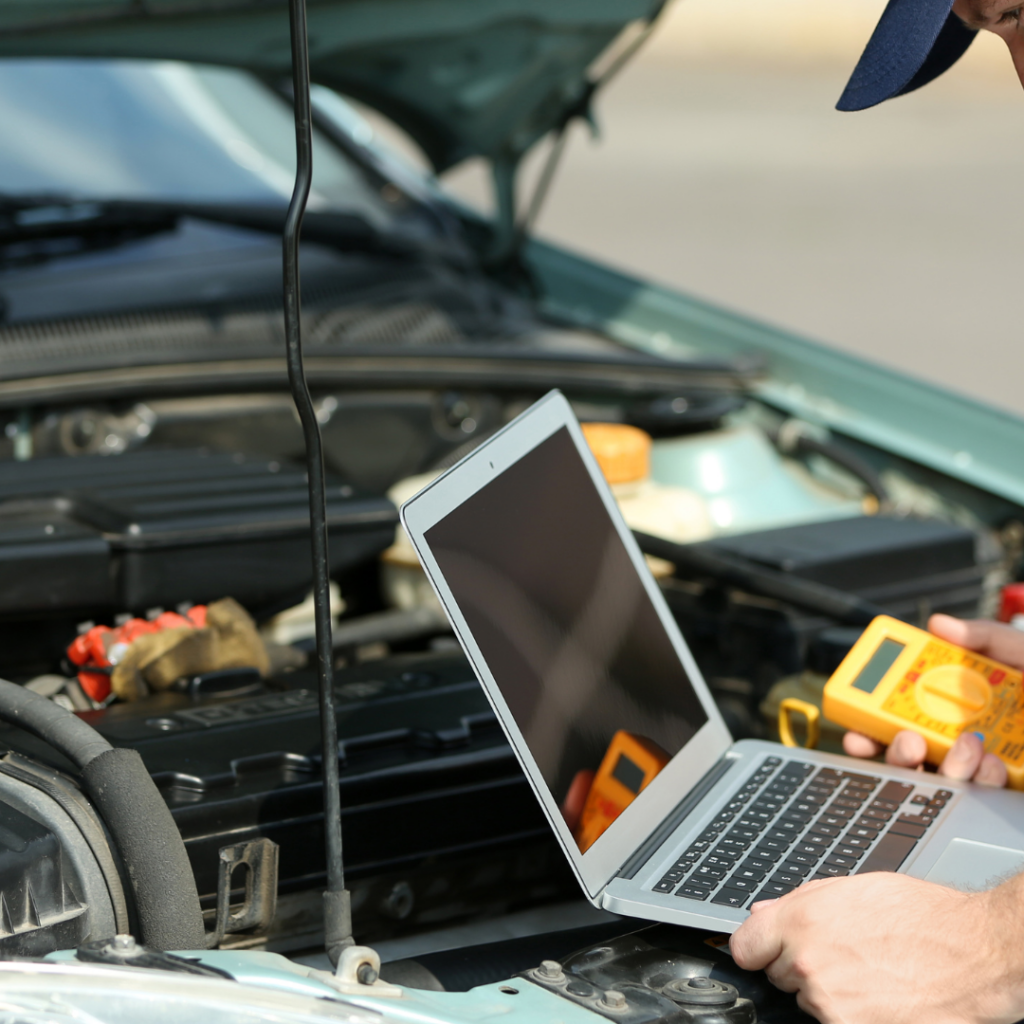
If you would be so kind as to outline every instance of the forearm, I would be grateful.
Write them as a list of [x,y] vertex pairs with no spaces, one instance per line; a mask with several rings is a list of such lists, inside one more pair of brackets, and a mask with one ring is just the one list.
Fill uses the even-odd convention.
[[994,1005],[987,1011],[993,1020],[1017,1021],[1024,1018],[1024,874],[1019,874],[991,890],[973,895],[971,920],[974,934],[964,935],[964,941],[980,954],[970,958],[977,963],[982,973],[978,980],[985,989],[984,1001],[991,999]]

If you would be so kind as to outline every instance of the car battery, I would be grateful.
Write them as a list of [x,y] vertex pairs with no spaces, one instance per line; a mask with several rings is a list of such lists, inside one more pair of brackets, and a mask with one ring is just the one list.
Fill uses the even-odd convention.
[[[309,541],[308,489],[304,467],[263,457],[199,450],[149,450],[112,456],[51,457],[21,462],[0,462],[0,613],[24,614],[64,609],[134,611],[208,601],[229,595],[253,611],[288,598],[300,600],[312,583]],[[374,556],[392,543],[398,514],[387,498],[358,492],[335,476],[327,477],[327,517],[330,534],[331,570],[334,574]]]
[[[739,562],[827,585],[872,601],[895,617],[923,627],[934,611],[970,618],[981,614],[986,592],[986,578],[993,568],[980,553],[980,538],[971,530],[935,520],[866,515],[722,537],[696,545]],[[775,681],[798,673],[821,655],[821,642],[828,633],[828,659],[833,668],[860,634],[858,630],[835,631],[835,621],[772,599],[717,585],[713,579],[668,578],[661,581],[664,594],[735,736],[762,736],[764,728],[758,706]],[[832,651],[839,633],[845,637],[846,648]]]
[[[358,940],[370,940],[471,914],[578,896],[578,889],[550,830],[472,672],[460,653],[397,655],[335,672],[344,855]],[[280,845],[278,914],[265,944],[272,949],[296,949],[322,941],[321,896],[325,882],[320,734],[316,672],[302,669],[265,682],[239,674],[238,688],[207,695],[200,683],[80,715],[115,745],[137,749],[167,802],[184,839],[204,908],[212,914],[216,900],[220,848],[265,836]],[[55,755],[33,739],[4,730],[1,741],[52,761]]]

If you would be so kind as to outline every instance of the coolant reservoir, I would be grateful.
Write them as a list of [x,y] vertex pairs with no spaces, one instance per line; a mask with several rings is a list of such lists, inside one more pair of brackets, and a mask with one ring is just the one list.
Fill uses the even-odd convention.
[[657,483],[650,478],[650,468],[652,441],[649,435],[636,427],[617,423],[589,423],[581,425],[584,435],[598,463],[616,498],[626,523],[633,529],[685,544],[706,539],[714,533],[709,511],[705,500],[695,492],[682,487]]

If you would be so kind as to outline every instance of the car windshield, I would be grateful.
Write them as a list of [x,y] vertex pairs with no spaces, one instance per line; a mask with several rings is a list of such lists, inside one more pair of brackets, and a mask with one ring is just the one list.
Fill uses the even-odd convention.
[[[295,130],[289,103],[252,75],[240,70],[167,61],[11,59],[0,63],[0,193],[19,195],[61,194],[84,198],[203,202],[284,203],[290,197],[295,169]],[[310,209],[336,208],[357,213],[380,226],[390,220],[386,204],[359,168],[318,131],[314,138],[314,173]]]

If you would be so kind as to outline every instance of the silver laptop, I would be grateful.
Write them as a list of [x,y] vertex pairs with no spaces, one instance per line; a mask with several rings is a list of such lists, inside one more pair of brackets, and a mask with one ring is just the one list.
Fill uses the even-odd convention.
[[876,870],[900,871],[961,888],[986,888],[1024,866],[1024,794],[987,789],[865,761],[754,740],[734,742],[562,394],[552,392],[403,505],[402,522],[586,896],[598,907],[633,917],[732,931],[746,918],[751,901],[783,895],[809,879]]

